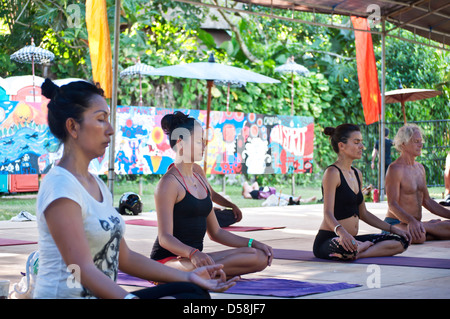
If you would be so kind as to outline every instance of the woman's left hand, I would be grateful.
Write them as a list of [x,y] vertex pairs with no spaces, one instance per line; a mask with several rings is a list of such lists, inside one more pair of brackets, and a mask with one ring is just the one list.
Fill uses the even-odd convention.
[[210,290],[216,292],[221,292],[225,291],[235,285],[239,277],[234,277],[229,280],[226,280],[226,275],[223,269],[223,264],[215,264],[198,268],[197,268],[189,273],[189,280],[193,283],[207,290]]
[[266,255],[268,258],[268,266],[272,266],[271,265],[273,258],[273,251],[272,247],[258,241],[254,240],[253,239],[252,245],[251,247],[262,250]]

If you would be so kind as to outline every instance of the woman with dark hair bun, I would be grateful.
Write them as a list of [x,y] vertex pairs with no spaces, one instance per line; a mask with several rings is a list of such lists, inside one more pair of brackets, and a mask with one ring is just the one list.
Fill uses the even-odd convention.
[[[48,120],[51,132],[64,144],[64,151],[60,162],[44,178],[38,193],[37,206],[37,219],[39,234],[39,269],[33,298],[110,298],[121,299],[143,298],[148,299],[169,297],[178,298],[210,298],[207,290],[222,291],[233,285],[233,281],[227,281],[221,265],[212,265],[187,273],[167,267],[129,249],[123,237],[125,226],[123,219],[113,206],[111,194],[99,177],[89,173],[88,167],[91,160],[103,155],[111,140],[114,131],[109,122],[109,108],[103,96],[103,91],[94,85],[84,81],[72,82],[61,87],[56,86],[51,80],[46,79],[42,86],[43,95],[51,99],[48,105]],[[115,282],[119,270],[137,277],[155,281],[168,282],[166,285],[138,290],[131,294]]]
[[[181,112],[165,115],[161,121],[161,126],[170,139],[170,144],[176,153],[175,162],[161,179],[155,190],[155,199],[158,222],[158,236],[154,244],[151,254],[151,258],[172,267],[186,271],[190,271],[202,266],[220,263],[224,265],[224,270],[227,276],[237,276],[264,270],[271,262],[273,257],[272,248],[256,240],[238,236],[221,228],[214,213],[211,196],[212,190],[203,173],[200,166],[194,162],[202,160],[204,150],[203,129],[199,122]],[[203,253],[203,242],[206,231],[212,240],[224,245],[235,248],[216,252]]]
[[[391,256],[405,251],[410,243],[410,234],[381,220],[366,209],[362,192],[362,175],[360,171],[352,166],[353,161],[361,158],[364,147],[361,133],[359,127],[353,124],[343,124],[336,127],[328,127],[324,128],[324,134],[330,137],[330,142],[333,149],[337,154],[337,160],[325,170],[322,183],[322,190],[324,202],[324,218],[314,242],[313,252],[316,257],[326,259],[350,260],[368,257],[383,256]],[[359,227],[359,219],[372,226],[388,232],[388,234],[357,235]]]

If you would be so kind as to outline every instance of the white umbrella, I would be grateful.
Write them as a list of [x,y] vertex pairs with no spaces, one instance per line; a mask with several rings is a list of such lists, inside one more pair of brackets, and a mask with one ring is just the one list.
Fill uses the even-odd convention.
[[123,78],[130,76],[133,76],[138,75],[139,77],[139,87],[140,91],[139,100],[139,106],[143,106],[142,93],[142,75],[152,75],[153,70],[155,70],[155,68],[151,66],[141,63],[140,62],[140,58],[138,62],[135,65],[131,66],[120,72],[120,77]]
[[241,87],[246,85],[246,83],[241,81],[232,80],[228,81],[219,80],[215,80],[214,83],[217,87],[217,85],[222,86],[227,86],[227,97],[226,108],[226,112],[229,112],[229,104],[230,88],[233,87],[233,88],[237,87]]
[[291,73],[291,82],[292,86],[291,91],[291,115],[293,115],[294,111],[294,73],[296,73],[300,75],[307,75],[310,71],[305,67],[299,64],[298,64],[294,61],[294,57],[292,55],[292,57],[288,59],[286,63],[276,68],[275,69],[276,72],[287,73]]
[[[183,64],[158,68],[153,71],[154,75],[179,77],[196,79],[207,80],[208,97],[207,104],[207,109],[206,130],[210,129],[209,128],[211,105],[211,89],[215,80],[226,81],[240,81],[245,83],[249,82],[260,83],[280,83],[280,81],[251,71],[218,63],[216,63],[213,54],[211,54],[207,62],[200,62]],[[206,144],[205,153],[205,162],[204,167],[206,170],[207,146]]]
[[41,64],[46,63],[53,61],[55,57],[53,53],[45,49],[35,46],[33,37],[31,40],[31,45],[25,47],[17,51],[10,56],[11,60],[21,63],[32,63],[33,87],[33,97],[35,102],[35,85],[34,81],[35,71],[34,67],[35,63]]

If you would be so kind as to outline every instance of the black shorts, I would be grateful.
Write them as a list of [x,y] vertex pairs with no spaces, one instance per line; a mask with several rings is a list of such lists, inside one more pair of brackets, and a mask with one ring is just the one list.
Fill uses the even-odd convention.
[[[356,256],[356,252],[350,252],[346,250],[340,245],[338,241],[338,237],[333,231],[320,230],[316,236],[313,247],[313,253],[317,258],[335,260],[353,260]],[[355,240],[362,242],[369,241],[375,244],[383,241],[390,240],[394,240],[398,241],[402,243],[404,249],[406,250],[409,244],[406,239],[398,235],[389,233],[390,234],[373,234],[354,236]],[[329,256],[334,254],[338,254],[343,257]]]

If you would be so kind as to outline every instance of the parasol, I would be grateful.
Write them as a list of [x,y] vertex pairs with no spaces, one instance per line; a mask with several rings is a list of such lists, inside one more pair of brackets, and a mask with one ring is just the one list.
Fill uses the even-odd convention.
[[140,91],[139,100],[139,106],[143,106],[142,93],[142,75],[152,75],[152,71],[156,69],[155,68],[151,66],[141,63],[139,58],[137,63],[135,65],[131,66],[120,72],[120,78],[124,78],[128,76],[132,76],[139,75],[139,87]]
[[299,64],[298,64],[294,61],[294,57],[292,55],[292,57],[288,59],[286,63],[276,68],[275,69],[276,72],[287,73],[291,73],[291,82],[292,86],[291,91],[291,115],[293,115],[294,111],[294,73],[296,73],[300,75],[307,75],[310,71],[305,67]]
[[228,81],[220,80],[215,80],[214,83],[217,86],[227,86],[227,97],[226,112],[229,112],[229,104],[230,88],[233,87],[233,88],[245,86],[246,83],[241,81],[232,80]]
[[26,46],[12,54],[10,57],[10,59],[16,62],[23,63],[32,63],[33,87],[33,97],[35,102],[35,86],[34,79],[35,73],[34,64],[37,63],[39,64],[48,63],[54,60],[55,56],[53,53],[45,49],[35,46],[33,37],[31,40],[31,45]]
[[405,88],[389,91],[385,93],[385,104],[396,103],[401,103],[402,107],[403,117],[405,125],[406,123],[405,102],[425,99],[435,97],[441,94],[442,92],[436,90],[428,89],[421,89]]
[[[260,83],[280,83],[280,81],[251,71],[240,68],[217,63],[215,61],[213,54],[211,54],[207,62],[196,62],[158,68],[153,71],[154,75],[178,77],[205,80],[207,80],[208,97],[207,104],[207,109],[206,130],[208,131],[209,127],[211,106],[211,91],[214,81],[240,81],[245,83],[249,82]],[[207,147],[207,143],[205,149],[204,168],[206,172]]]

